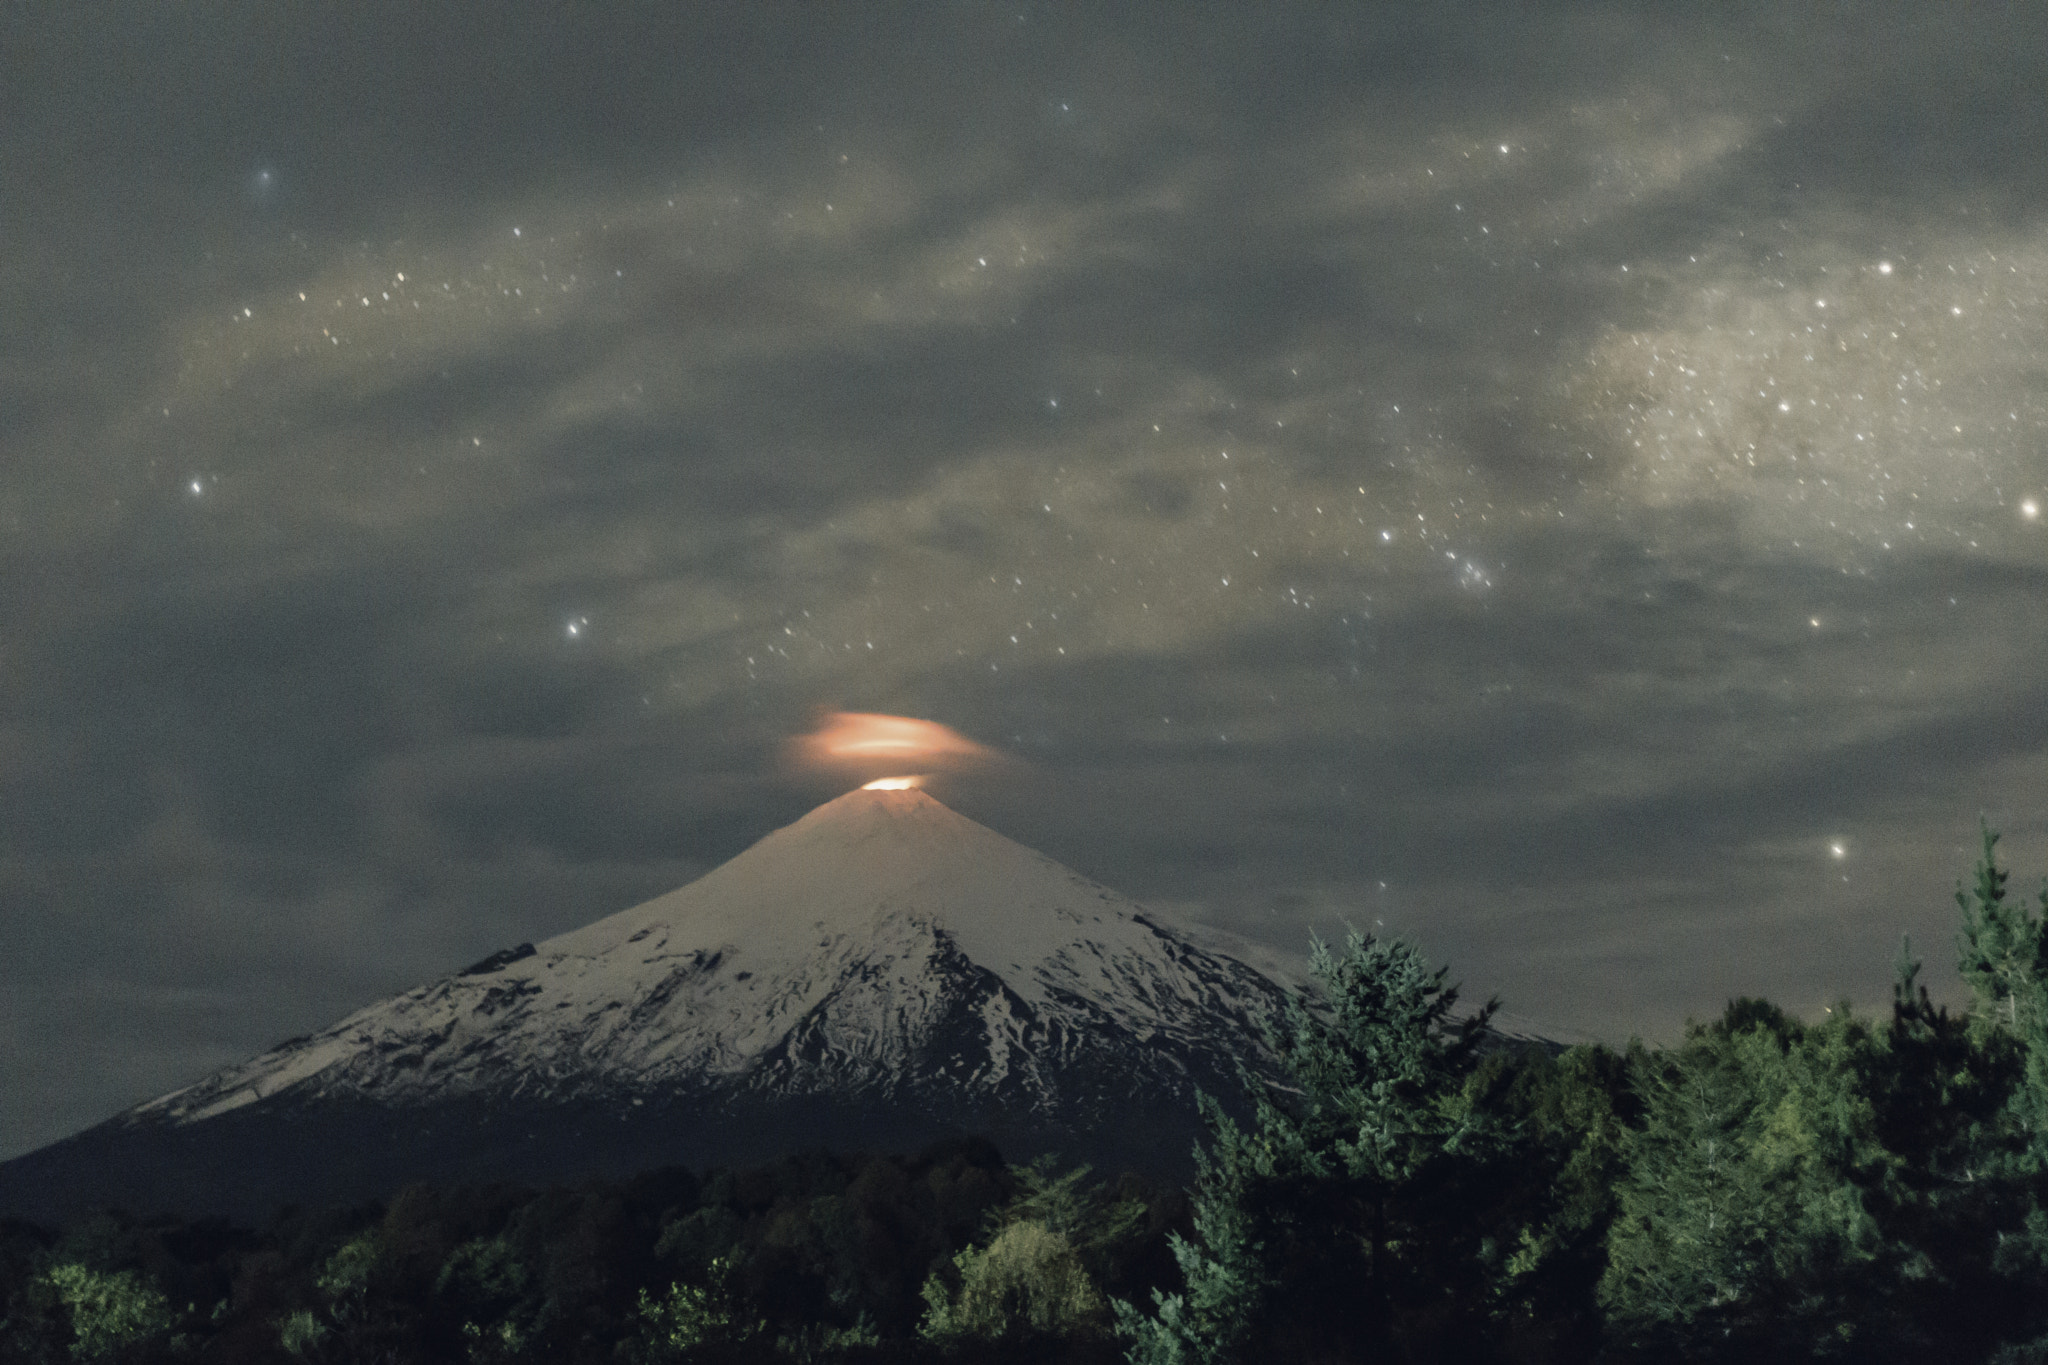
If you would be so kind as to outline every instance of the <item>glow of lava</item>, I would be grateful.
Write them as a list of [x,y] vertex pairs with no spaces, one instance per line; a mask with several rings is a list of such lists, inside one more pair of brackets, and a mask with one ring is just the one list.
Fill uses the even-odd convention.
[[863,784],[861,790],[900,790],[920,788],[924,779],[922,775],[882,777]]
[[972,763],[992,756],[990,751],[943,725],[926,720],[881,714],[836,712],[827,717],[819,729],[799,742],[813,761],[833,764],[935,760]]

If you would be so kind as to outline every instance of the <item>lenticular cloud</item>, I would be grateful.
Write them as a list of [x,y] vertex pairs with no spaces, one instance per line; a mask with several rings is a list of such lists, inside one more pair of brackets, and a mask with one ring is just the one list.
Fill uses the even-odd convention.
[[792,742],[789,757],[802,770],[867,779],[897,775],[908,770],[961,772],[987,768],[1001,761],[997,752],[936,721],[873,713],[830,712],[816,730]]

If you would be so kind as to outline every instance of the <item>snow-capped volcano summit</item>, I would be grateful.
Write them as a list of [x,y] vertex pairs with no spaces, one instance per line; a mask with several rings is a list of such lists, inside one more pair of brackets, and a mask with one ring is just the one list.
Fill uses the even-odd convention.
[[433,984],[370,1006],[326,1030],[131,1111],[136,1120],[198,1121],[292,1088],[411,1104],[460,1094],[641,1097],[708,1088],[796,1094],[844,1091],[942,1096],[1052,1113],[1070,1104],[1079,1073],[1147,1061],[1144,1052],[1206,1052],[1225,1020],[1246,1024],[1271,1002],[1272,984],[1247,966],[1195,949],[1117,894],[957,814],[920,790],[858,790],[833,800],[685,887],[537,945],[522,945]]
[[[801,1146],[911,1147],[954,1132],[990,1134],[1014,1161],[1050,1148],[1103,1163],[1178,1166],[1195,1134],[1194,1089],[1233,1095],[1237,1061],[1258,1062],[1262,1024],[1282,995],[1275,982],[1238,959],[1197,945],[1130,901],[952,811],[920,790],[860,790],[825,804],[685,887],[536,945],[520,945],[123,1114],[85,1133],[0,1167],[0,1209],[14,1212],[26,1178],[90,1194],[95,1181],[131,1187],[123,1168],[155,1169],[148,1189],[107,1189],[132,1204],[253,1209],[273,1198],[354,1198],[406,1179],[547,1178],[676,1162],[699,1165],[758,1160]],[[282,1154],[251,1167],[231,1155],[255,1147]]]

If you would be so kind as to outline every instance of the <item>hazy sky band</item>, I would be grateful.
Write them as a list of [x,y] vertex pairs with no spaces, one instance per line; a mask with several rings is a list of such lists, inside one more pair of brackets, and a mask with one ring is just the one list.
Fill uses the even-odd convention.
[[1026,762],[933,794],[1119,890],[1294,949],[1349,922],[1413,933],[1476,991],[1566,1036],[1659,1035],[1745,991],[1809,1012],[1841,993],[1881,1004],[1898,932],[1911,929],[1944,979],[1952,886],[1987,810],[2027,885],[2048,862],[2041,826],[2048,141],[2042,17],[2024,8],[1594,6],[718,7],[113,10],[30,2],[0,16],[0,546],[0,786],[3,1153],[23,1149],[509,944],[549,936],[687,880],[826,797],[776,761],[824,708],[930,717]]

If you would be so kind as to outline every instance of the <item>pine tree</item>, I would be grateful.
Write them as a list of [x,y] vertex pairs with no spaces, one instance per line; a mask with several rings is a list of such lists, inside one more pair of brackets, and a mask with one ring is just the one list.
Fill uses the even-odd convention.
[[[1997,866],[1994,852],[1999,836],[1980,820],[1982,848],[1972,887],[1955,893],[1962,920],[1957,942],[1959,971],[1973,993],[1972,1033],[1986,1047],[2003,1042],[2018,1054],[2020,1075],[2005,1108],[2013,1139],[2008,1149],[1987,1155],[1983,1176],[2003,1193],[2002,1208],[2019,1210],[2019,1228],[1999,1228],[1993,1271],[2008,1280],[2008,1291],[2038,1302],[2048,1281],[2048,881],[2039,893],[2039,914],[2006,898],[2008,873]],[[2034,1313],[2033,1331],[2048,1323],[2048,1314]]]
[[1684,1044],[1668,1052],[1631,1054],[1645,1114],[1625,1143],[1628,1164],[1601,1289],[1613,1345],[1657,1359],[1982,1362],[1999,1339],[2023,1339],[2048,1322],[2040,1310],[2048,1236],[2035,1123],[2041,1112],[2041,920],[2006,901],[1988,829],[1972,896],[1959,891],[1961,971],[1976,1000],[1970,1015],[1956,1018],[1931,1003],[1908,940],[1901,945],[1890,1021],[1877,1027],[1840,1006],[1810,1026],[1759,1000],[1734,1001],[1720,1022],[1690,1028]]
[[1684,1044],[1668,1053],[1635,1057],[1646,1114],[1629,1141],[1628,1165],[1601,1291],[1617,1341],[1661,1356],[1677,1352],[1705,1359],[1870,1358],[1865,1311],[1894,1259],[1867,1198],[1895,1158],[1878,1139],[1876,1111],[1867,1096],[1869,1076],[1882,1065],[1880,1038],[1841,1004],[1820,1025],[1805,1026],[1764,1001],[1738,1000],[1712,1025],[1692,1027]]
[[1987,1030],[1932,1003],[1907,940],[1902,939],[1884,1061],[1870,1088],[1879,1138],[1896,1159],[1870,1198],[1888,1242],[1899,1249],[1899,1275],[1885,1296],[1891,1319],[1887,1330],[1919,1360],[1981,1361],[1999,1338],[2028,1330],[2035,1317],[2026,1307],[2034,1297],[1994,1268],[2002,1244],[2024,1231],[2028,1199],[2025,1179],[2015,1179],[2025,1144],[2011,1107],[2024,1075],[2024,1058],[2016,1041],[2003,1030]]
[[1615,1187],[1625,1168],[1622,1147],[1638,1108],[1629,1086],[1626,1058],[1597,1045],[1580,1045],[1557,1055],[1543,1045],[1491,1052],[1468,1085],[1473,1105],[1498,1116],[1509,1143],[1501,1158],[1508,1173],[1494,1209],[1495,1262],[1487,1267],[1491,1278],[1489,1312],[1499,1323],[1504,1356],[1526,1365],[1586,1361],[1596,1354],[1604,1322],[1595,1291],[1607,1264],[1607,1236],[1617,1210]]
[[1331,1359],[1368,1359],[1399,1338],[1451,1342],[1470,1328],[1484,1229],[1471,1210],[1500,1136],[1486,1114],[1469,1106],[1465,1090],[1493,1004],[1454,1022],[1458,994],[1412,945],[1352,933],[1340,959],[1318,940],[1310,953],[1318,994],[1293,997],[1274,1045],[1287,1086],[1253,1085],[1250,1128],[1241,1128],[1204,1096],[1211,1143],[1201,1152],[1193,1202],[1194,1240],[1174,1239],[1173,1250],[1187,1284],[1182,1294],[1157,1294],[1152,1315],[1118,1303],[1120,1329],[1131,1338],[1133,1365],[1222,1365],[1263,1351]]
[[[1225,1365],[1243,1358],[1262,1324],[1263,1310],[1276,1285],[1262,1258],[1266,1243],[1256,1238],[1249,1204],[1258,1185],[1277,1181],[1282,1176],[1272,1146],[1258,1141],[1230,1120],[1211,1096],[1198,1097],[1211,1136],[1212,1148],[1198,1151],[1192,1211],[1194,1242],[1173,1233],[1170,1246],[1187,1285],[1183,1294],[1155,1293],[1156,1316],[1147,1316],[1122,1299],[1113,1303],[1119,1331],[1134,1342],[1129,1358],[1133,1365]],[[1260,1102],[1258,1129],[1277,1126],[1278,1111]]]
[[2048,1166],[2048,881],[2041,887],[2039,916],[2007,898],[2005,886],[2010,874],[1996,865],[1994,848],[2000,836],[1981,822],[1982,852],[1969,893],[1959,885],[1955,897],[1962,916],[1958,940],[1958,969],[1973,995],[1973,1018],[1981,1031],[2003,1033],[2017,1041],[2027,1057],[2027,1083],[2016,1096],[2017,1114],[2029,1136],[2036,1163]]

